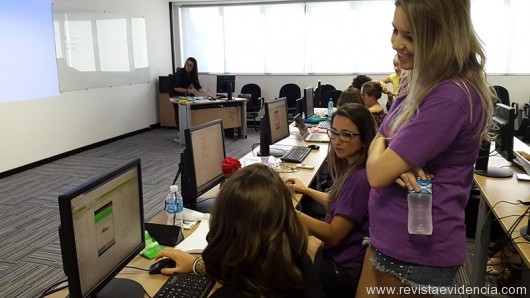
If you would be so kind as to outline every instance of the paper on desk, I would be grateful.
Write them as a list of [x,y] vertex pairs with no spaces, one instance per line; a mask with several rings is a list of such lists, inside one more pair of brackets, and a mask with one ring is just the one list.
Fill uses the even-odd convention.
[[204,214],[204,215],[198,228],[174,248],[176,248],[189,253],[201,253],[207,245],[206,237],[209,231],[209,218],[210,214]]
[[186,208],[183,208],[183,220],[186,221],[201,221],[204,215],[204,213],[190,209]]

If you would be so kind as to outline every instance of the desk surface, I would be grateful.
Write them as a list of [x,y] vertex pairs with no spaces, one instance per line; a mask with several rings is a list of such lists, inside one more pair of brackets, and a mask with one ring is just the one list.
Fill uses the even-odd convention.
[[[504,230],[507,231],[514,223],[518,216],[524,213],[528,206],[505,203],[506,201],[515,203],[519,200],[525,202],[530,202],[530,182],[526,181],[518,181],[516,173],[523,173],[518,168],[510,167],[514,174],[511,178],[493,178],[477,175],[474,176],[475,183],[480,190],[483,197]],[[530,267],[530,242],[521,237],[520,229],[528,224],[528,216],[526,216],[515,229],[512,236],[518,242],[515,246],[522,257],[527,266]],[[490,157],[490,165],[501,167],[509,167],[510,163],[500,156]],[[524,150],[529,151],[528,146],[523,143],[519,140],[515,138],[514,145],[515,150]]]
[[[222,99],[211,100],[207,99],[204,98],[195,100],[195,98],[191,97],[174,97],[168,99],[173,103],[175,103],[183,105],[197,105],[216,104],[230,102],[236,102],[247,101],[247,99],[245,98],[233,98],[232,100]],[[193,100],[183,102],[179,102],[180,99],[185,99],[188,98],[193,98]]]

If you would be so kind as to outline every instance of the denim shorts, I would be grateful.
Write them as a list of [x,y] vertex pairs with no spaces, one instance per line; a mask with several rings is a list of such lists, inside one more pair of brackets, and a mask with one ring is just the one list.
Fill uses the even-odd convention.
[[362,243],[369,245],[373,252],[375,252],[375,256],[370,259],[375,268],[382,272],[389,273],[400,279],[403,284],[413,287],[428,288],[446,288],[454,286],[454,280],[458,270],[462,266],[439,267],[418,265],[398,260],[386,255],[373,246],[367,237]]

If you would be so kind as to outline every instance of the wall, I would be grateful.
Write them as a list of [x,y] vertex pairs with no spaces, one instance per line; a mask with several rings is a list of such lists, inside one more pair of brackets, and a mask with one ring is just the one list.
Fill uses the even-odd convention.
[[[65,92],[58,96],[30,100],[2,103],[0,107],[0,173],[75,149],[148,127],[158,122],[157,109],[157,81],[159,75],[166,75],[171,72],[171,55],[169,13],[169,5],[167,0],[93,0],[89,1],[77,0],[54,0],[56,4],[83,9],[114,12],[134,16],[142,16],[146,18],[148,53],[151,79],[150,83]],[[39,75],[28,70],[27,88],[31,88],[31,80],[39,80]]]

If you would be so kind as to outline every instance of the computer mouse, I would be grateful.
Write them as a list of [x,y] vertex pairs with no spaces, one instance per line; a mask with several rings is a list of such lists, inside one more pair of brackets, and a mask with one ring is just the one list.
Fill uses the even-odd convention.
[[312,144],[308,146],[307,147],[313,150],[319,150],[320,147],[318,145]]
[[176,267],[176,263],[173,259],[169,258],[163,258],[156,262],[151,265],[149,269],[149,273],[152,274],[160,274],[162,269],[165,268],[172,268]]

